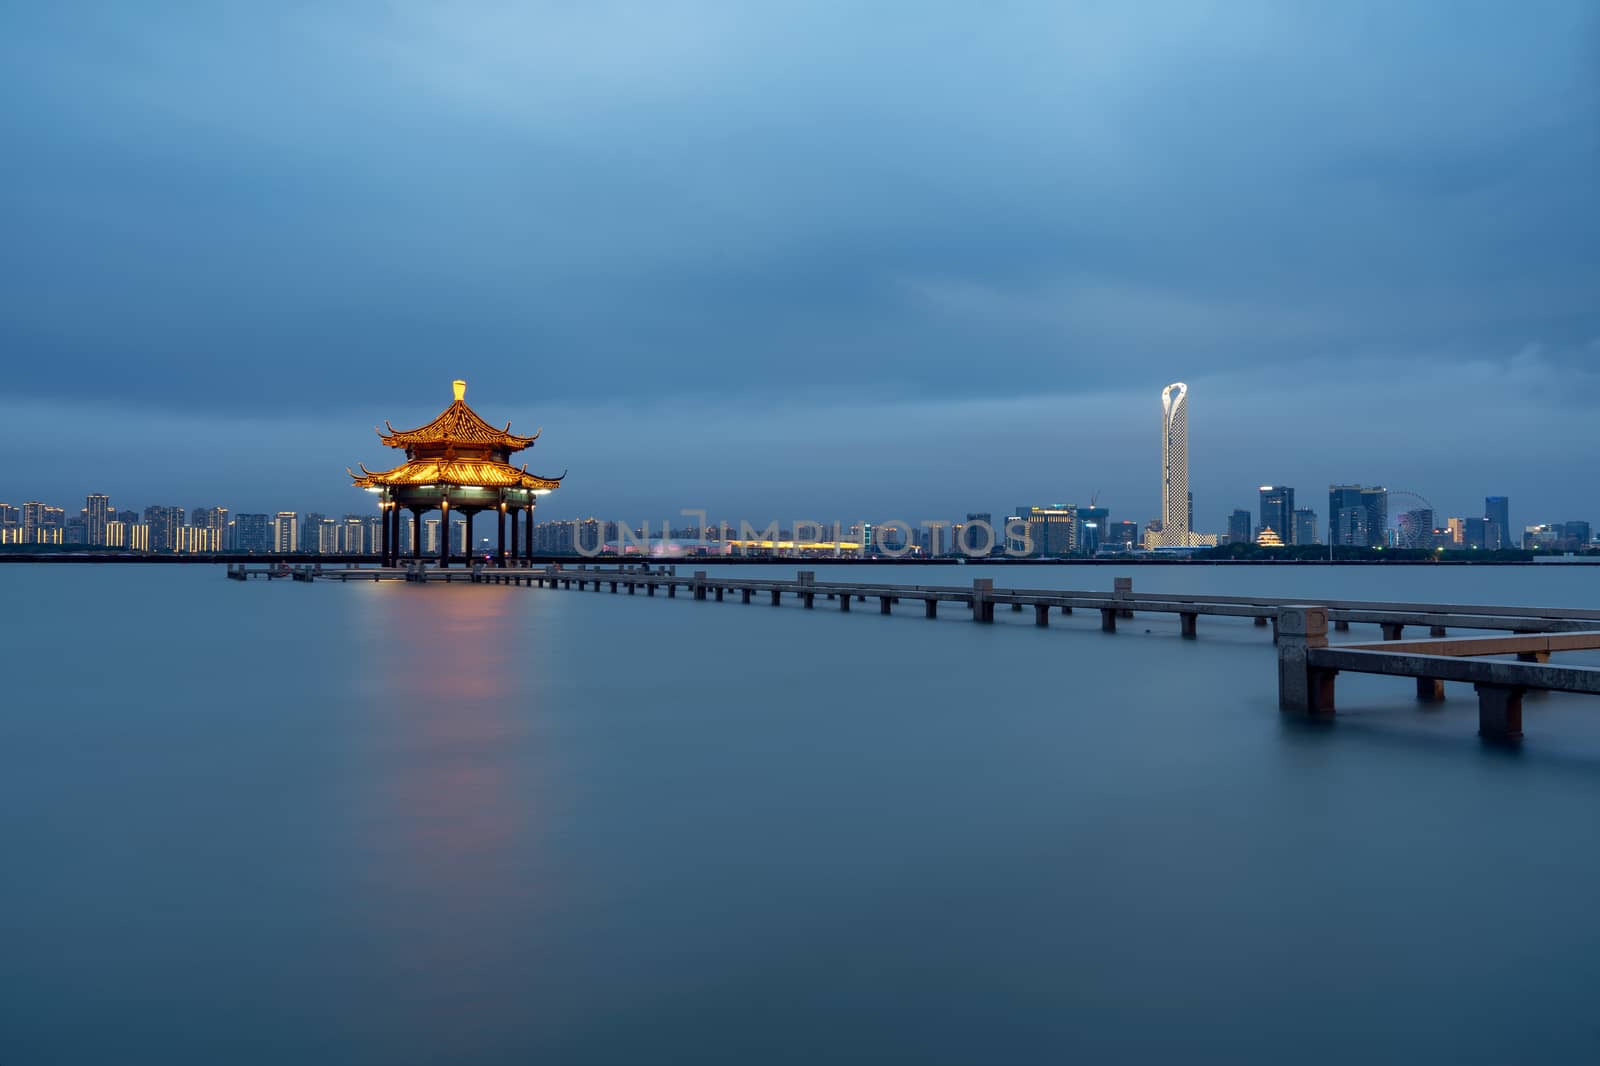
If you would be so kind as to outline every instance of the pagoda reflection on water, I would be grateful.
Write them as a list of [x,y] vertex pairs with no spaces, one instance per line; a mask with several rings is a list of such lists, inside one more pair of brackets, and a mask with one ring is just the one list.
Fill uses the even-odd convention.
[[[537,497],[560,487],[562,477],[546,478],[510,464],[510,456],[533,445],[540,433],[524,437],[490,425],[464,402],[466,382],[455,380],[453,402],[436,419],[415,430],[397,431],[386,421],[387,433],[377,430],[384,446],[405,449],[406,462],[387,471],[349,471],[355,486],[379,493],[383,532],[381,552],[384,566],[397,566],[404,553],[420,559],[423,515],[437,510],[440,514],[439,566],[450,566],[450,516],[455,511],[465,516],[467,550],[471,555],[473,516],[484,510],[499,514],[497,563],[503,567],[516,557],[532,560],[533,516]],[[402,546],[400,513],[403,508],[413,514],[411,544]],[[519,513],[524,531],[520,551],[517,532]]]

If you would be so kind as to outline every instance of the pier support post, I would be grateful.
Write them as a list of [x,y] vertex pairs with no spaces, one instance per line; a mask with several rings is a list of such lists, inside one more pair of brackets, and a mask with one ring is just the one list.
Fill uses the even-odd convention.
[[1195,639],[1197,635],[1197,612],[1180,612],[1179,618],[1180,622],[1180,636],[1187,639]]
[[808,591],[804,591],[800,593],[802,599],[804,608],[809,610],[814,608],[814,603],[815,593]]
[[653,583],[647,583],[647,595],[654,596],[656,592],[656,584],[652,582]]
[[1479,683],[1475,685],[1479,700],[1479,736],[1489,740],[1504,741],[1520,739],[1522,735],[1522,710],[1525,687]]
[[1333,623],[1333,628],[1337,631],[1349,631],[1350,627],[1349,621],[1345,620],[1338,620]]
[[699,601],[704,601],[706,598],[706,589],[705,585],[706,571],[695,571],[693,574],[693,599]]
[[933,619],[937,617],[938,600],[934,598],[929,598],[925,600],[925,618]]
[[1308,659],[1308,650],[1327,646],[1327,607],[1320,605],[1295,605],[1280,607],[1277,614],[1279,635],[1278,656],[1280,708],[1286,711],[1294,711],[1318,715],[1334,714],[1334,672],[1310,667]]
[[[815,571],[798,571],[796,580],[799,585],[804,586],[815,585]],[[803,607],[807,609],[812,609],[814,605],[814,593],[809,591],[801,591]]]
[[1257,627],[1266,627],[1268,624],[1268,620],[1266,616],[1258,615],[1253,618],[1253,625]]
[[741,602],[744,604],[750,604],[752,599],[752,590],[747,587],[741,590]]
[[1059,608],[1060,615],[1067,616],[1072,615],[1073,611],[1072,606],[1063,604]]
[[972,605],[973,621],[981,623],[992,623],[994,619],[994,604],[990,596],[993,589],[993,578],[980,578],[973,581]]
[[1404,626],[1399,623],[1380,623],[1383,641],[1399,641],[1402,637]]
[[1022,612],[1024,604],[1020,601],[1013,601],[1010,607],[1011,611],[1016,612]]
[[675,598],[676,590],[677,586],[675,582],[670,581],[666,583],[667,594],[669,598]]
[[1419,702],[1430,703],[1444,702],[1445,697],[1443,680],[1436,678],[1416,677],[1417,698]]
[[1517,660],[1522,662],[1539,663],[1548,663],[1550,656],[1550,652],[1546,651],[1517,652]]
[[1117,626],[1117,618],[1118,612],[1116,608],[1100,608],[1101,620],[1101,627],[1102,631],[1112,633],[1116,632]]
[[1442,625],[1434,625],[1430,627],[1430,637],[1443,637],[1447,636],[1447,627]]
[[779,606],[781,601],[781,591],[775,588],[770,591],[770,602],[772,606]]
[[[1041,627],[1047,627],[1049,624],[1050,606],[1047,604],[1034,604],[1035,614],[1035,625]],[[1016,605],[1020,608],[1020,604]]]
[[714,588],[714,595],[716,602],[724,602],[724,586],[719,585]]
[[839,607],[841,612],[849,612],[851,608],[852,598],[850,594],[846,593],[839,596]]
[[[1131,596],[1133,583],[1131,577],[1114,577],[1113,596],[1118,599],[1126,599]],[[1134,616],[1133,611],[1130,607],[1123,607],[1118,610],[1117,616],[1121,618],[1130,619]]]
[[891,610],[892,598],[887,596],[879,596],[880,604],[880,614],[886,615],[891,614]]

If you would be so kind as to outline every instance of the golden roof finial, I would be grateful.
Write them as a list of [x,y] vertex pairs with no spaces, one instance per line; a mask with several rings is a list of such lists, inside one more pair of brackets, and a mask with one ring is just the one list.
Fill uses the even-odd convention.
[[458,379],[452,382],[454,394],[454,399],[457,403],[463,401],[466,388],[466,381]]

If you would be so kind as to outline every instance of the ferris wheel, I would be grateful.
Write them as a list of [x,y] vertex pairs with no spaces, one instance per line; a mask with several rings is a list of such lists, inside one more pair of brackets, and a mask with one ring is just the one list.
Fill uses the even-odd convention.
[[[1432,548],[1432,531],[1438,519],[1433,503],[1419,493],[1402,490],[1391,490],[1388,494],[1388,508],[1397,532],[1396,541],[1401,548]],[[1426,518],[1419,512],[1426,512]]]

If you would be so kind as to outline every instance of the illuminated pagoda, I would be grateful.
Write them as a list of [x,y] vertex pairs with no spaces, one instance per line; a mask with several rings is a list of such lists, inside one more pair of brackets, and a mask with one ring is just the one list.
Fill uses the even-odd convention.
[[[439,566],[450,564],[450,525],[452,512],[465,517],[467,554],[473,551],[473,516],[482,511],[498,512],[498,565],[504,567],[512,557],[532,560],[533,515],[537,497],[560,487],[562,477],[546,478],[510,464],[510,456],[533,445],[540,432],[527,437],[511,434],[509,422],[502,430],[483,420],[464,400],[466,382],[455,380],[453,402],[436,419],[415,430],[397,431],[386,421],[387,433],[377,430],[384,446],[405,450],[406,462],[387,471],[349,471],[355,486],[379,494],[383,529],[381,553],[384,566],[398,566],[403,553],[421,559],[423,515],[436,511],[440,514]],[[402,546],[400,513],[403,508],[413,516],[411,544]],[[520,553],[517,528],[520,513],[524,532]],[[507,536],[508,517],[510,528],[509,552]]]

